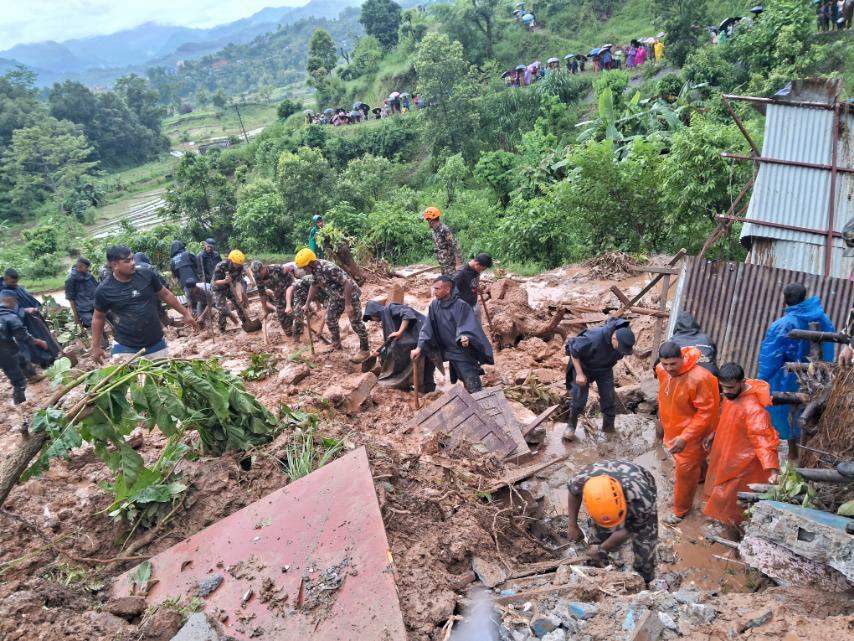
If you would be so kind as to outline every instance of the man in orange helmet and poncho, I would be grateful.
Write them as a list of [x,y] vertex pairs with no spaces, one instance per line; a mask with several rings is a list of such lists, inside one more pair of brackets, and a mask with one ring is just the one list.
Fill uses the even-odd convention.
[[672,524],[679,523],[691,509],[699,482],[704,458],[703,439],[714,430],[717,420],[720,400],[717,379],[709,371],[698,365],[701,355],[700,351],[694,347],[681,348],[678,344],[668,341],[661,345],[659,352],[660,362],[656,368],[656,373],[659,383],[659,416],[663,429],[663,443],[675,460],[674,506],[672,515],[666,520]]
[[654,477],[648,470],[636,464],[621,460],[605,460],[584,467],[569,481],[568,517],[569,521],[567,536],[572,541],[580,541],[584,536],[578,525],[578,515],[582,502],[590,520],[588,555],[592,561],[601,559],[632,538],[633,568],[648,584],[655,578],[655,554],[658,536],[658,522],[656,502],[657,491]]
[[745,379],[743,369],[737,363],[727,363],[720,367],[719,378],[724,396],[721,415],[716,431],[706,437],[706,445],[712,443],[709,469],[704,490],[708,500],[704,510],[704,514],[728,526],[734,526],[744,520],[743,509],[737,504],[738,491],[748,491],[750,483],[775,483],[778,477],[779,463],[777,450],[779,438],[766,407],[771,405],[770,387],[766,381]]

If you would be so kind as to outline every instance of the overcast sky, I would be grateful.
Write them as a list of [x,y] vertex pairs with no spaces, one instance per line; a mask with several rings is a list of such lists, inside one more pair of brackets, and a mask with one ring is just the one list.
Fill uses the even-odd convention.
[[267,6],[302,6],[309,0],[0,0],[0,51],[18,44],[49,40],[62,41],[86,36],[112,33],[150,21],[192,27],[209,27],[246,17]]

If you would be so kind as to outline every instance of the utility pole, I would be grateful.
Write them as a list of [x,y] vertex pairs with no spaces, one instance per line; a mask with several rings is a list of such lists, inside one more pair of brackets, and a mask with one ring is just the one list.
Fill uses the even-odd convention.
[[242,119],[241,115],[239,111],[238,105],[235,103],[234,105],[240,124],[244,137],[246,143],[248,144],[248,138]]

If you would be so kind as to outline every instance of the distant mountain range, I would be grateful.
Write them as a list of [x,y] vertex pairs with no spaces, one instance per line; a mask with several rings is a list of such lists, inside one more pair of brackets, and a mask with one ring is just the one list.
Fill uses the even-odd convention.
[[149,23],[113,34],[70,40],[59,43],[52,41],[30,44],[22,44],[0,52],[0,73],[4,73],[21,63],[37,74],[37,84],[44,87],[66,79],[78,80],[90,85],[107,85],[120,76],[133,71],[141,74],[147,66],[170,65],[182,59],[196,58],[219,51],[227,45],[248,43],[261,34],[276,30],[278,25],[288,25],[305,18],[335,18],[348,7],[359,6],[362,0],[311,0],[303,7],[267,7],[246,18],[207,29],[198,29]]

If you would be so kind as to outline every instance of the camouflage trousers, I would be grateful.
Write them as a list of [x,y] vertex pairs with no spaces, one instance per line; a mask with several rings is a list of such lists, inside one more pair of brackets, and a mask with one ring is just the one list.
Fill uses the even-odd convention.
[[[293,298],[293,310],[290,322],[293,337],[299,340],[303,332],[305,320],[304,318],[303,309],[307,299],[310,287],[310,283],[304,279],[300,279],[294,287]],[[328,298],[323,291],[318,290],[314,300],[323,305],[327,304]]]
[[[351,327],[359,339],[361,351],[368,351],[369,347],[367,328],[364,323],[359,288],[354,286],[351,293],[350,299],[351,311],[348,317]],[[337,344],[341,342],[340,335],[339,319],[345,310],[345,300],[343,295],[330,298],[327,310],[327,316],[326,320],[333,344]]]
[[294,314],[286,312],[287,305],[285,295],[283,292],[280,298],[278,297],[273,300],[276,316],[285,334],[290,336],[293,332]]
[[454,257],[453,255],[447,258],[437,254],[437,259],[439,263],[442,275],[453,278],[457,270]]
[[[631,540],[633,556],[633,568],[648,584],[655,578],[656,556],[656,550],[658,539],[658,520],[657,513],[653,513],[640,531],[631,533]],[[611,531],[601,528],[589,518],[588,538],[589,543],[598,545],[602,543],[611,535]]]
[[229,311],[228,302],[231,301],[234,305],[235,310],[241,322],[245,323],[249,320],[244,310],[235,300],[234,296],[231,289],[218,290],[214,289],[212,293],[213,304],[218,313],[217,321],[220,332],[224,332],[226,327]]

